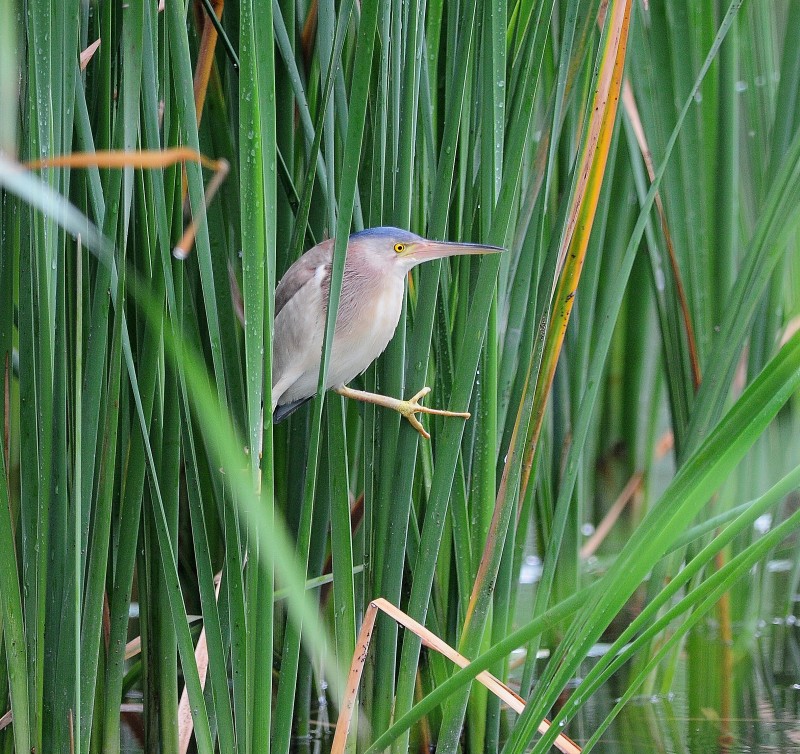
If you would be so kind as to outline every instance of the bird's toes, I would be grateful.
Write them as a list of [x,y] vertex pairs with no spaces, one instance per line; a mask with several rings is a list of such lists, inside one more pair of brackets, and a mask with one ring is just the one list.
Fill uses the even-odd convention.
[[[425,408],[417,402],[421,396],[419,393],[409,400],[401,401],[398,410],[401,415],[406,418],[415,430],[426,439],[430,439],[430,435],[424,428],[416,416],[416,413],[425,412]],[[420,391],[422,394],[424,391]]]
[[431,392],[431,387],[425,386],[412,397],[408,402],[414,404],[418,404],[419,401],[426,396]]
[[413,413],[407,417],[409,421],[414,428],[422,437],[426,439],[430,439],[430,435],[416,417]]
[[397,409],[425,439],[430,439],[430,435],[424,428],[416,416],[417,413],[421,413],[449,417],[456,417],[466,419],[470,418],[469,412],[455,412],[425,407],[418,402],[431,392],[431,388],[426,386],[411,398],[405,401],[401,401]]

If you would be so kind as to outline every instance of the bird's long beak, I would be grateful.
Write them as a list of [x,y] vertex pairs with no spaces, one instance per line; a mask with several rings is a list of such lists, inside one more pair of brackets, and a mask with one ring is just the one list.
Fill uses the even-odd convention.
[[401,255],[417,263],[457,255],[470,255],[503,252],[505,248],[496,246],[466,243],[425,240],[409,244]]

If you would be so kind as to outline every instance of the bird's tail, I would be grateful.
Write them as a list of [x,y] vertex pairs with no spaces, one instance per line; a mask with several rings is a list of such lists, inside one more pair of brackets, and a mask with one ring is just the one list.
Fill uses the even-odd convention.
[[291,414],[307,402],[311,400],[313,396],[304,398],[280,405],[276,407],[273,413],[273,423],[276,424],[284,420]]

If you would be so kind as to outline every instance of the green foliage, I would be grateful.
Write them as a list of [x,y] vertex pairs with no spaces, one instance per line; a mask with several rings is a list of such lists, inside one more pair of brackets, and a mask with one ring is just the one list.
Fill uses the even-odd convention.
[[[10,708],[14,722],[0,730],[0,751],[116,751],[122,748],[121,703],[141,699],[141,749],[180,752],[179,703],[184,689],[198,752],[285,752],[325,714],[312,701],[327,692],[334,720],[366,604],[381,595],[478,660],[459,672],[384,617],[379,617],[360,691],[359,749],[405,751],[430,732],[442,751],[546,751],[561,726],[540,738],[536,727],[573,679],[583,676],[557,721],[566,724],[615,672],[626,691],[590,745],[637,690],[673,688],[679,650],[698,668],[698,643],[684,640],[729,595],[740,658],[754,649],[754,625],[777,607],[789,616],[800,573],[794,566],[786,594],[759,600],[771,555],[797,530],[800,518],[784,501],[798,486],[800,440],[800,299],[800,3],[633,2],[624,73],[633,98],[617,111],[596,207],[572,231],[594,98],[619,0],[522,0],[514,2],[228,0],[200,119],[193,84],[209,3],[69,2],[0,1],[0,716]],[[472,412],[470,421],[425,417],[430,443],[392,412],[326,394],[276,427],[261,408],[269,404],[275,284],[295,258],[319,239],[336,236],[331,301],[338,302],[348,231],[392,223],[434,238],[503,244],[505,254],[434,262],[414,270],[396,337],[358,385],[403,398],[430,384],[435,407]],[[22,168],[21,162],[70,153],[160,151],[177,145],[229,161],[231,173],[206,209],[209,174],[198,165]],[[631,476],[641,475],[640,491],[595,558],[581,556],[585,525],[597,526]],[[469,683],[484,668],[520,686],[529,706],[517,719]],[[590,672],[581,669],[588,653],[633,598],[644,607]],[[583,268],[563,346],[545,333],[565,322],[556,295],[561,273],[576,280]],[[533,597],[519,581],[521,563],[536,552],[544,570]],[[193,251],[184,262],[171,254],[190,216],[199,221]],[[588,241],[585,261],[562,263],[574,237]],[[509,669],[508,654],[520,646],[528,653],[520,675]],[[239,282],[245,326],[237,320],[229,269]],[[649,176],[636,134],[640,122],[653,161]],[[82,72],[79,53],[99,37],[101,46]],[[197,645],[207,647],[208,671],[194,658]],[[126,642],[139,638],[141,651],[126,656]],[[669,432],[675,451],[658,455]],[[333,587],[322,576],[330,555]],[[769,513],[768,531],[752,528]],[[732,692],[720,675],[720,699]]]

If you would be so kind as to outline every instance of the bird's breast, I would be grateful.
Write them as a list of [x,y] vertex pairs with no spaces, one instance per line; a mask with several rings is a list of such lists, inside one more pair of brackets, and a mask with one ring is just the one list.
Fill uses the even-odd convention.
[[363,286],[343,293],[334,341],[329,380],[331,387],[345,384],[360,374],[385,350],[395,331],[401,314],[404,292],[404,279],[391,276],[379,285]]
[[385,336],[387,346],[397,326],[402,309],[403,286],[399,285],[399,290],[385,288],[372,303],[371,310],[367,313],[371,320],[376,335],[379,340]]

